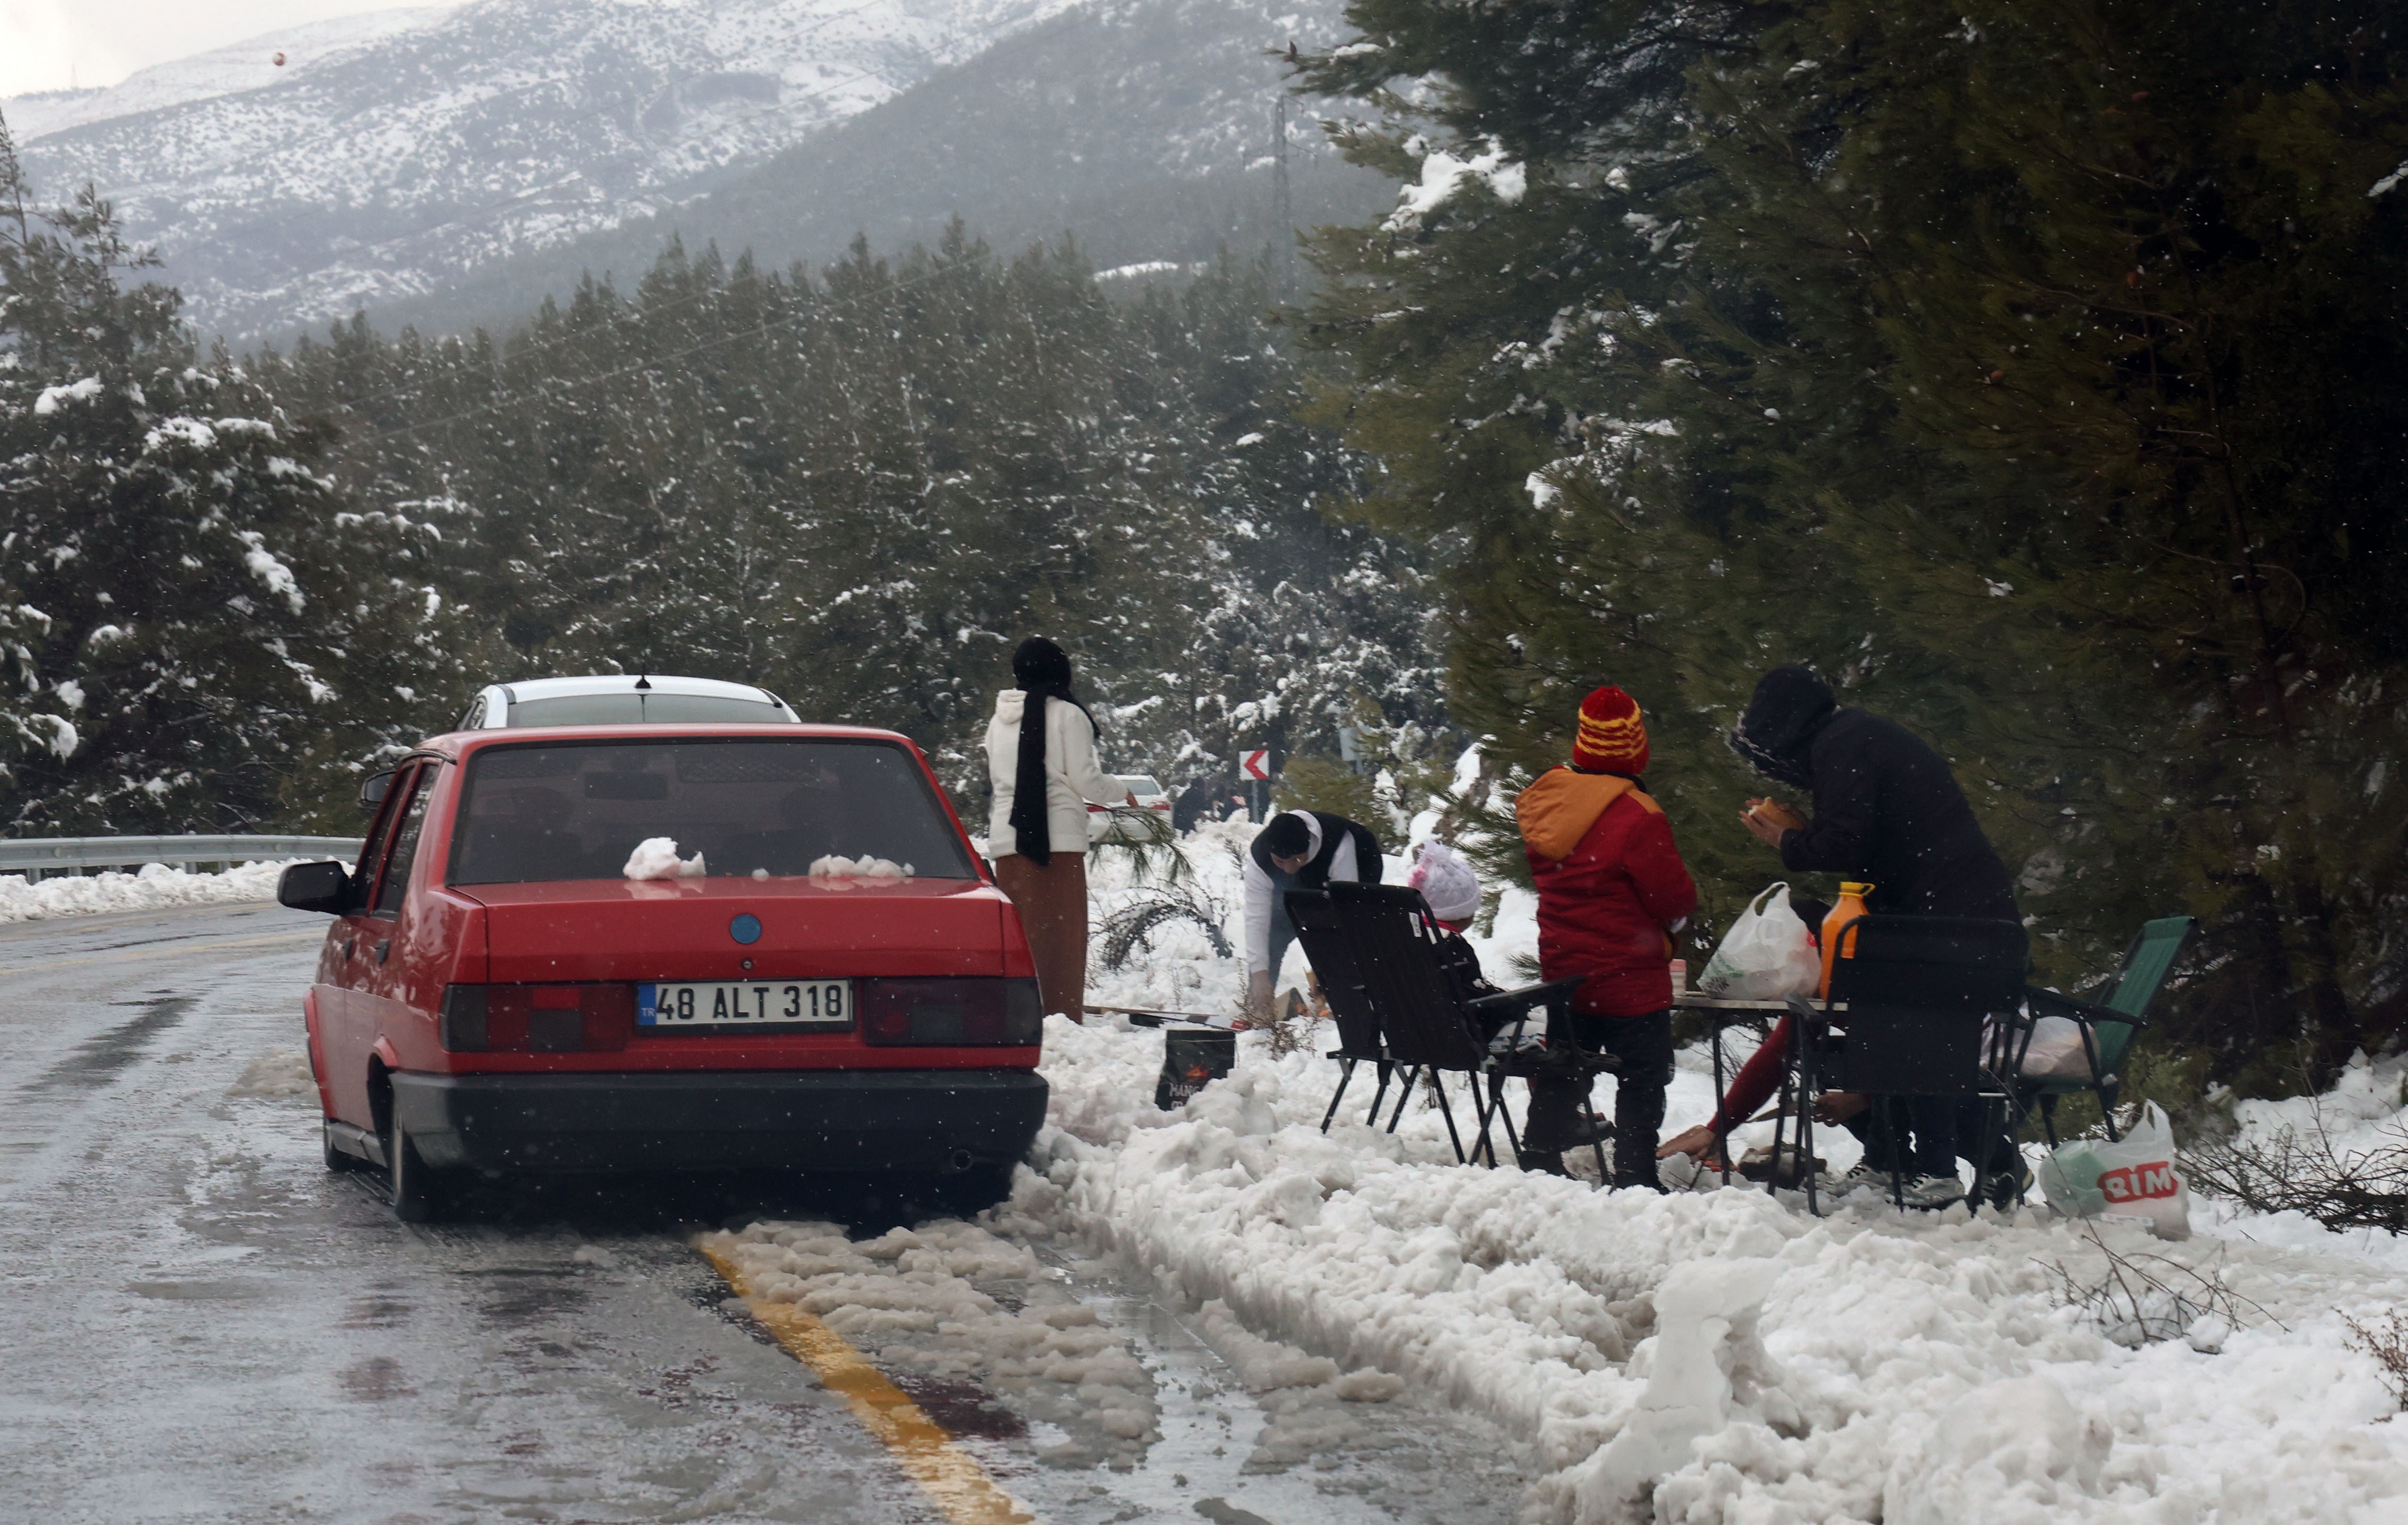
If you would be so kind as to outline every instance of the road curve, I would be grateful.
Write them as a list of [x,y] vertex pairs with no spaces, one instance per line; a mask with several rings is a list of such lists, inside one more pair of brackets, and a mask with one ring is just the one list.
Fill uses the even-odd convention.
[[[945,1518],[853,1413],[751,1317],[690,1243],[695,1230],[746,1218],[724,1201],[523,1193],[454,1225],[399,1225],[367,1176],[327,1174],[320,1159],[314,1096],[291,1090],[302,1038],[298,1003],[324,923],[265,904],[96,916],[0,927],[0,1293],[8,1314],[0,1345],[0,1521],[794,1520],[837,1525]],[[1487,1427],[1411,1401],[1381,1406],[1297,1462],[1264,1460],[1265,1413],[1173,1314],[1116,1269],[1047,1242],[1038,1253],[1125,1338],[1154,1383],[1160,1437],[1104,1466],[988,1393],[926,1401],[1004,1489],[1049,1521],[1213,1520],[1234,1525],[1404,1520],[1503,1525],[1515,1512],[1512,1446]]]

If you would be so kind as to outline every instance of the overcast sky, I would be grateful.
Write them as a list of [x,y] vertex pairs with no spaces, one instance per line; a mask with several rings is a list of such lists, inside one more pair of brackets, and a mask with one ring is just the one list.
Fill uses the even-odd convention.
[[0,0],[0,97],[29,91],[112,84],[140,67],[221,47],[300,22],[408,5],[414,0]]

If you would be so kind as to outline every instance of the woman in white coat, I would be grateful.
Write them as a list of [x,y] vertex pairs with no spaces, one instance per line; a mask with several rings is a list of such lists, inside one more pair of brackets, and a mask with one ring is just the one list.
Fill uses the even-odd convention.
[[1030,947],[1046,1012],[1083,1020],[1087,942],[1087,895],[1084,856],[1088,842],[1087,802],[1136,804],[1134,797],[1097,768],[1093,718],[1072,695],[1070,660],[1056,644],[1040,637],[1025,640],[1013,654],[1013,672],[1019,687],[1000,691],[985,739],[993,793],[987,844],[1000,885],[1017,909]]

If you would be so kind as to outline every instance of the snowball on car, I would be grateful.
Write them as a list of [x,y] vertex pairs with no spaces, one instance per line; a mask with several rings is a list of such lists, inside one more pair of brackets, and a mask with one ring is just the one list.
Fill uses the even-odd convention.
[[704,854],[697,852],[690,859],[680,859],[677,841],[669,836],[644,839],[634,849],[622,870],[624,878],[638,881],[661,880],[704,876],[707,871]]
[[808,874],[814,878],[863,878],[899,880],[912,877],[915,871],[910,864],[899,864],[888,859],[868,856],[853,858],[830,854],[815,860],[809,866]]

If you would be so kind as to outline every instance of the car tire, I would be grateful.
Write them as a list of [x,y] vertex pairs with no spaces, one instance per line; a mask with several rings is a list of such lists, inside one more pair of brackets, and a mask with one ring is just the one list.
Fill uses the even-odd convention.
[[388,1196],[397,1219],[406,1223],[427,1223],[440,1220],[449,1207],[448,1183],[426,1165],[396,1116],[390,1124],[385,1147],[388,1162]]
[[362,1168],[366,1162],[337,1147],[333,1131],[333,1118],[322,1118],[322,1145],[325,1169],[331,1173],[347,1173]]

